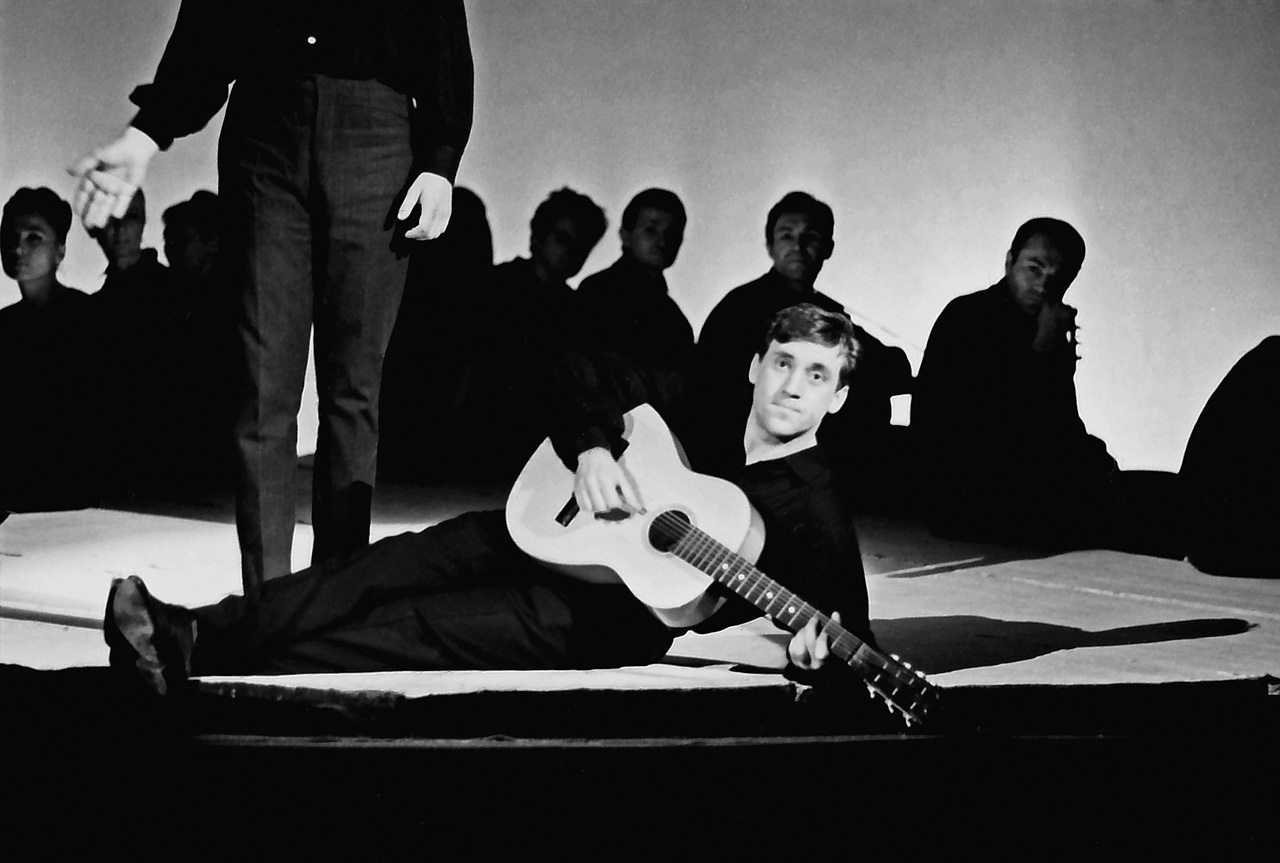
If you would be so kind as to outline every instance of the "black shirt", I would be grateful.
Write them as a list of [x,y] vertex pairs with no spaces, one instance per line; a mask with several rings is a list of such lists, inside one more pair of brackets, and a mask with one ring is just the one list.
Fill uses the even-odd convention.
[[417,101],[411,117],[416,173],[427,170],[453,181],[472,126],[474,73],[463,0],[364,0],[358,3],[339,0],[184,0],[153,82],[135,89],[130,99],[141,108],[131,123],[166,149],[175,138],[200,130],[226,102],[230,82],[251,77],[315,73],[339,78],[380,81]]
[[[865,576],[852,517],[842,500],[820,446],[780,458],[746,465],[743,441],[747,413],[725,418],[711,431],[692,435],[691,423],[703,423],[692,407],[700,398],[681,375],[639,367],[613,354],[591,358],[577,355],[564,357],[555,391],[557,424],[551,438],[566,465],[575,465],[579,452],[600,445],[618,455],[625,450],[623,412],[643,402],[654,406],[681,440],[692,469],[730,480],[743,491],[764,521],[766,541],[757,567],[812,604],[826,611],[840,611],[844,625],[865,640],[871,640]],[[733,597],[697,630],[712,631],[757,617],[761,613],[746,601]]]
[[686,369],[691,361],[694,347],[693,330],[686,316],[669,294],[666,282],[661,274],[655,274],[625,252],[612,266],[583,280],[576,293],[580,308],[583,347],[590,352],[606,351],[620,354],[639,364],[677,370]]
[[911,425],[926,461],[934,491],[944,495],[964,488],[971,494],[987,488],[993,493],[1032,477],[1046,489],[1058,481],[1076,483],[1107,474],[1117,466],[1100,440],[1088,434],[1078,412],[1074,378],[1076,360],[1073,346],[1064,341],[1052,351],[1040,353],[1031,349],[1038,321],[1017,308],[1003,280],[990,288],[953,299],[935,322],[925,350],[912,407]]

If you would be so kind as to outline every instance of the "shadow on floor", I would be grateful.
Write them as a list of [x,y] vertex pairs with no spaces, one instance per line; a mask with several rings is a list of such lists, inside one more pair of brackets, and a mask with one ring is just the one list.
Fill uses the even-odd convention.
[[[425,526],[468,511],[501,509],[510,490],[499,483],[453,481],[434,483],[381,481],[373,494],[373,523],[419,523]],[[207,489],[148,496],[138,495],[101,501],[101,508],[148,515],[165,516],[223,524],[235,524],[235,496],[231,489]],[[310,524],[311,491],[313,471],[311,457],[303,457],[299,462],[295,485],[297,521],[301,524]]]
[[1055,652],[1077,648],[1142,644],[1226,636],[1244,633],[1257,625],[1238,618],[1205,618],[1117,628],[1093,632],[1074,627],[1034,621],[1012,621],[973,615],[957,615],[873,621],[873,629],[882,646],[895,651],[900,644],[912,665],[929,674],[992,666],[1027,660]]

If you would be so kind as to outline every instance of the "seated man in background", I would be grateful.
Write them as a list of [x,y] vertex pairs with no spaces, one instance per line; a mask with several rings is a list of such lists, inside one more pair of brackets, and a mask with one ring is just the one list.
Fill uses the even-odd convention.
[[127,322],[140,316],[149,317],[165,316],[175,308],[173,285],[168,268],[159,262],[157,250],[142,246],[146,222],[146,197],[142,189],[137,189],[123,216],[110,218],[104,226],[91,232],[107,260],[104,284],[93,297],[101,312],[116,315]]
[[91,232],[107,259],[105,283],[91,298],[105,383],[103,395],[121,421],[103,424],[112,437],[107,447],[114,455],[104,491],[110,496],[125,497],[154,491],[172,478],[171,469],[187,456],[181,450],[182,401],[188,385],[184,372],[186,297],[167,267],[160,263],[155,249],[142,247],[146,220],[146,197],[140,188],[133,196],[124,215],[109,219],[104,226]]
[[4,206],[0,226],[0,256],[4,274],[17,282],[22,299],[0,310],[0,366],[3,376],[0,398],[0,521],[10,511],[78,508],[92,503],[97,490],[95,477],[99,454],[93,422],[99,417],[89,402],[97,390],[90,342],[89,295],[62,284],[58,277],[72,217],[71,206],[48,187],[18,189]]
[[[768,212],[764,233],[772,268],[760,278],[731,290],[713,309],[699,332],[695,362],[699,384],[708,395],[707,412],[740,412],[749,400],[749,391],[741,384],[742,370],[749,365],[758,340],[774,313],[795,303],[807,302],[847,316],[841,303],[815,289],[815,282],[834,249],[834,217],[831,207],[805,193],[796,191],[783,196]],[[910,363],[901,348],[888,347],[855,323],[854,332],[861,349],[858,369],[849,382],[848,407],[823,427],[823,442],[855,506],[866,510],[901,509],[908,503],[902,499],[905,484],[900,466],[907,456],[906,445],[890,424],[890,396],[911,391],[912,379]]]
[[216,194],[207,190],[197,190],[190,199],[170,206],[163,214],[165,255],[171,271],[175,276],[212,281],[217,260],[219,235],[218,226],[218,202]]
[[694,350],[694,334],[688,319],[670,295],[663,273],[674,263],[683,242],[687,218],[685,209],[677,194],[665,189],[651,188],[636,194],[623,211],[619,232],[622,254],[612,266],[584,279],[577,291],[580,307],[583,348],[590,352],[606,351],[618,353],[639,364],[679,371],[688,368]]
[[1054,547],[1101,546],[1178,558],[1184,555],[1177,530],[1177,476],[1158,472],[1122,472],[1102,441],[1087,432],[1078,412],[1074,378],[1077,359],[1074,338],[1076,310],[1062,302],[1064,294],[1078,274],[1085,256],[1085,241],[1071,225],[1057,219],[1037,218],[1024,223],[1017,231],[1005,259],[1005,277],[987,289],[953,299],[938,318],[929,337],[913,399],[911,426],[919,449],[928,522],[932,531],[946,537]]
[[[590,198],[566,187],[552,192],[536,209],[530,224],[529,257],[519,257],[493,267],[487,275],[488,283],[473,297],[471,316],[459,324],[471,346],[471,383],[459,414],[466,419],[466,454],[458,453],[459,458],[475,457],[474,470],[492,474],[491,479],[511,480],[545,435],[543,390],[561,355],[581,344],[576,297],[567,280],[577,275],[606,230],[607,220],[603,210]],[[485,309],[485,315],[475,315],[477,306]]]
[[[421,531],[384,539],[348,557],[266,582],[256,603],[235,595],[193,611],[153,600],[137,575],[114,581],[108,597],[104,630],[113,666],[159,696],[175,692],[188,675],[439,669],[519,669],[596,668],[649,663],[663,656],[680,630],[670,629],[620,584],[579,581],[550,570],[515,547],[502,511],[468,513]],[[842,504],[815,437],[821,421],[841,408],[858,354],[848,319],[807,304],[786,310],[775,318],[746,375],[753,390],[752,404],[736,417],[723,417],[720,437],[732,450],[713,461],[733,465],[723,476],[738,486],[757,509],[765,525],[765,544],[758,567],[817,606],[842,615],[844,627],[870,641],[866,587],[854,525]],[[616,357],[567,356],[555,391],[543,393],[557,408],[551,439],[566,466],[576,465],[574,497],[583,513],[643,512],[645,489],[615,459],[623,447],[624,412],[641,403],[649,403],[679,429],[684,396],[678,377],[650,374]],[[793,637],[787,654],[797,669],[818,668],[827,654],[826,635],[811,622]],[[719,603],[696,629],[709,632],[759,616],[756,606],[722,590]],[[705,463],[706,452],[687,451],[695,470]]]
[[470,460],[455,457],[472,431],[463,427],[462,405],[474,396],[472,363],[465,363],[453,379],[424,399],[422,383],[435,373],[441,354],[481,355],[474,345],[488,336],[473,331],[476,299],[489,283],[494,261],[493,237],[485,203],[473,190],[455,185],[452,194],[452,211],[448,227],[434,241],[413,246],[404,293],[383,362],[379,414],[378,477],[387,479],[418,482],[449,476],[468,476]]
[[174,456],[169,467],[173,490],[228,483],[234,469],[232,442],[236,407],[235,311],[233,299],[217,276],[219,237],[219,203],[216,193],[198,189],[189,200],[180,201],[163,211],[164,249],[169,266],[177,340],[176,426],[169,450]]

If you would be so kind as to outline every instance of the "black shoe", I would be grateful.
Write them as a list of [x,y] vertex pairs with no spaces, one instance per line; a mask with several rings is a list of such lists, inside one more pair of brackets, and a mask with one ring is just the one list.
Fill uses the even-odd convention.
[[191,658],[195,644],[195,618],[187,609],[159,602],[152,598],[140,578],[130,575],[127,579],[114,579],[108,596],[104,625],[104,635],[110,650],[109,666],[131,673],[150,692],[163,696],[178,692],[191,674]]

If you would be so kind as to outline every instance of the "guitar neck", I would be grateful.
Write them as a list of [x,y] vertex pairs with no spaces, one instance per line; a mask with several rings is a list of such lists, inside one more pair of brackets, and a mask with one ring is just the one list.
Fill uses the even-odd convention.
[[815,618],[827,633],[832,653],[850,665],[875,675],[888,669],[882,657],[862,640],[821,611],[766,574],[751,563],[699,529],[689,526],[681,539],[670,551],[766,613],[768,617],[794,632],[802,628]]

